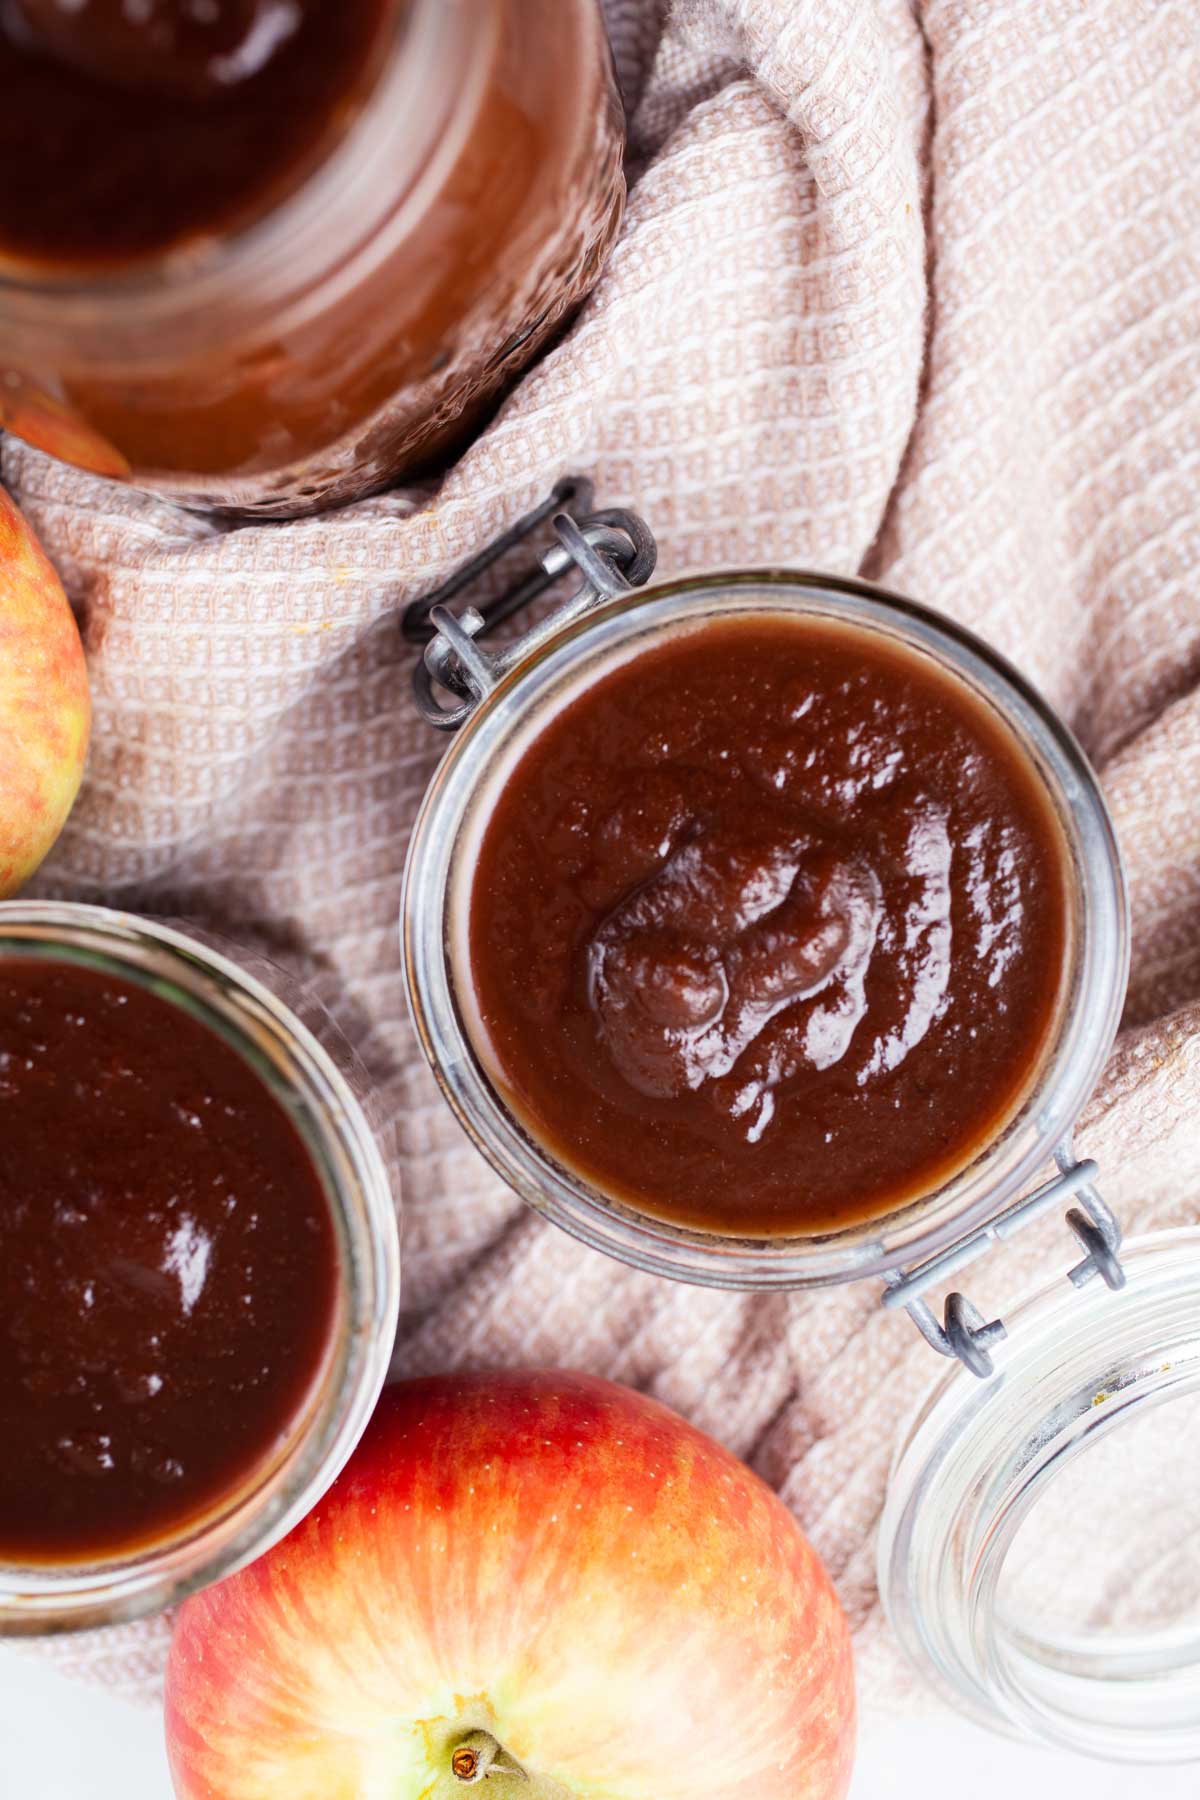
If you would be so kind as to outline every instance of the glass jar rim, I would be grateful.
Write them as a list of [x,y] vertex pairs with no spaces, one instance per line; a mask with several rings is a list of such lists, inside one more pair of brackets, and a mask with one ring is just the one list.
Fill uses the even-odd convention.
[[[1119,1021],[1129,961],[1124,878],[1115,834],[1095,777],[1065,723],[997,652],[966,629],[919,604],[863,581],[802,571],[763,569],[691,575],[629,593],[595,608],[537,647],[507,675],[467,721],[427,788],[410,843],[401,911],[401,942],[410,1008],[424,1054],[460,1123],[496,1171],[527,1202],[580,1240],[646,1272],[718,1287],[790,1289],[885,1275],[943,1248],[1016,1196],[1064,1141],[1103,1067]],[[991,1150],[937,1193],[892,1214],[822,1238],[734,1239],[672,1225],[612,1201],[554,1161],[511,1114],[480,1065],[455,996],[449,916],[456,855],[469,810],[515,739],[533,736],[530,721],[564,692],[634,653],[638,642],[736,612],[783,610],[875,630],[943,662],[996,710],[1039,767],[1058,806],[1079,879],[1082,923],[1076,977],[1057,1040],[1017,1121]]]
[[[922,1397],[897,1442],[877,1544],[878,1586],[888,1621],[917,1671],[956,1707],[990,1727],[1113,1761],[1171,1763],[1200,1758],[1200,1620],[1182,1632],[1175,1624],[1135,1639],[1089,1631],[1086,1641],[1027,1629],[1009,1619],[999,1598],[1002,1573],[1017,1536],[1044,1495],[1097,1443],[1148,1418],[1167,1401],[1200,1395],[1200,1228],[1187,1227],[1127,1241],[1121,1251],[1127,1286],[1114,1294],[1098,1283],[1078,1292],[1056,1274],[1008,1310],[1009,1338],[996,1351],[996,1373],[984,1383],[957,1366],[947,1368]],[[1089,1554],[1087,1519],[1079,1518],[1078,1558]]]
[[321,1034],[335,1053],[271,989],[201,937],[130,913],[73,902],[20,900],[0,903],[0,954],[48,956],[71,960],[147,986],[172,1004],[183,1004],[235,1049],[284,1108],[301,1134],[328,1201],[339,1253],[339,1314],[323,1370],[291,1433],[233,1494],[167,1536],[128,1555],[79,1565],[0,1566],[0,1636],[35,1636],[123,1623],[162,1609],[259,1555],[307,1513],[338,1474],[365,1428],[386,1377],[399,1311],[399,1234],[391,1186],[379,1146],[347,1070],[366,1091],[365,1071],[332,1022],[323,1018]]

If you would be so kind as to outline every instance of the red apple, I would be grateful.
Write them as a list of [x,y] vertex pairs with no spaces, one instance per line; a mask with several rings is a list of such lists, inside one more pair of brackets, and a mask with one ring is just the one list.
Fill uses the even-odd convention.
[[849,1782],[855,1729],[851,1654],[846,1620],[818,1558],[783,1503],[737,1459],[659,1404],[600,1379],[554,1371],[421,1379],[387,1391],[359,1449],[323,1501],[285,1540],[248,1568],[183,1604],[167,1671],[166,1724],[174,1789],[185,1800],[447,1800],[486,1775],[494,1800],[842,1800]]
[[78,792],[86,757],[90,726],[90,704],[86,666],[78,629],[60,582],[17,508],[0,488],[0,899],[15,892],[40,864],[60,832]]

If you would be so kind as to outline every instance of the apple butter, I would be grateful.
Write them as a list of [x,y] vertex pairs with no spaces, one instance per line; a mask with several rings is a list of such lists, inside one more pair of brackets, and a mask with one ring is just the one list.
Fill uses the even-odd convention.
[[354,497],[442,460],[593,285],[623,213],[623,121],[598,0],[240,0],[0,0],[0,424],[49,452],[203,508],[283,517]]
[[21,1565],[59,1565],[135,1553],[176,1534],[246,1483],[285,1439],[325,1363],[336,1316],[338,1262],[329,1208],[314,1163],[285,1111],[242,1057],[198,1018],[133,982],[56,958],[0,957],[0,1442],[0,1560]]
[[1064,835],[1041,775],[997,712],[930,658],[862,628],[758,613],[686,630],[602,675],[549,718],[501,785],[468,878],[466,1022],[490,1076],[514,1112],[559,1162],[640,1211],[728,1235],[810,1235],[883,1214],[934,1191],[1005,1130],[1044,1062],[1062,1005],[1069,957],[1069,859]]

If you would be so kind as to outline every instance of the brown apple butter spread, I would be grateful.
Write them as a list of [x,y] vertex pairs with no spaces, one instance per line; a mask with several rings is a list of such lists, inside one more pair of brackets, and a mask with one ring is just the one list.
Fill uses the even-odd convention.
[[285,516],[351,498],[442,460],[592,287],[623,213],[623,124],[599,0],[174,0],[0,0],[0,425],[53,454],[203,508]]
[[529,1129],[560,1161],[640,1210],[728,1234],[812,1233],[889,1211],[940,1186],[1001,1131],[1030,1087],[1053,1030],[1064,987],[1069,910],[1066,844],[1041,778],[997,714],[930,659],[854,627],[753,614],[680,634],[601,677],[550,718],[508,774],[483,832],[469,887],[469,1025],[492,1076]]
[[135,1551],[162,1539],[239,1487],[280,1443],[323,1363],[335,1318],[337,1261],[329,1212],[315,1168],[293,1124],[247,1063],[202,1022],[139,985],[49,957],[0,958],[0,1443],[0,1560],[47,1565]]

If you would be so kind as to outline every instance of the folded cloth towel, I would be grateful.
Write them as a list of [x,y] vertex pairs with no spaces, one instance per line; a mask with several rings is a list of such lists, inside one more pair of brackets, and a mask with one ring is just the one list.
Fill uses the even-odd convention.
[[[401,870],[413,812],[443,746],[414,716],[396,612],[573,470],[593,476],[600,505],[634,504],[659,536],[661,572],[767,562],[865,573],[970,624],[1022,666],[1073,724],[1100,768],[1130,862],[1135,954],[1126,1028],[1081,1136],[1128,1228],[1194,1219],[1200,1168],[1200,531],[1195,500],[1200,458],[1200,34],[1193,0],[679,0],[609,0],[615,45],[631,117],[629,218],[612,262],[584,313],[436,488],[395,493],[299,524],[233,527],[198,520],[4,441],[2,471],[81,605],[97,706],[93,758],[83,798],[39,891],[206,919],[233,937],[268,924],[276,947],[314,965],[399,1126],[395,1177],[404,1202],[405,1291],[396,1373],[523,1362],[581,1365],[654,1392],[749,1459],[797,1512],[832,1570],[856,1629],[864,1705],[904,1696],[909,1685],[877,1604],[871,1555],[890,1451],[903,1410],[937,1368],[906,1319],[884,1316],[873,1287],[761,1300],[670,1285],[584,1250],[519,1207],[463,1140],[419,1058],[407,1023],[395,934]],[[47,1646],[62,1665],[150,1697],[159,1678],[167,1624],[157,1621]],[[971,1272],[971,1297],[1001,1310],[1036,1271],[1066,1266],[1071,1247],[1057,1218]]]

